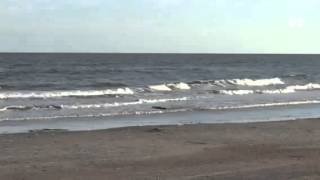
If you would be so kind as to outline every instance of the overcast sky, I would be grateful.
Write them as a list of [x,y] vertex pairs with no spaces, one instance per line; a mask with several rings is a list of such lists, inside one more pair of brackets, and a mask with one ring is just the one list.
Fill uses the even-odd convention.
[[320,0],[315,0],[0,0],[0,52],[7,52],[134,52],[209,53],[320,53]]

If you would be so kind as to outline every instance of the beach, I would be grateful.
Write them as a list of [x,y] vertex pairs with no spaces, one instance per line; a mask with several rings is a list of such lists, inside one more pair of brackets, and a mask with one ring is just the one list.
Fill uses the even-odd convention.
[[0,135],[0,145],[1,149],[0,162],[0,179],[11,180],[31,180],[84,179],[119,179],[194,179],[198,180],[209,179],[295,179],[320,179],[320,123],[319,119],[305,119],[293,121],[228,124],[201,124],[177,126],[156,126],[134,127],[92,131],[72,132],[53,130],[34,131],[29,133],[13,134],[6,134]]
[[318,20],[320,1],[238,1],[137,0],[133,1],[99,0],[64,1],[38,0],[23,1],[13,0],[3,0],[0,4],[0,19],[5,25],[0,31],[0,180],[288,180],[320,180],[320,51],[317,43],[320,39],[317,33],[320,28]]

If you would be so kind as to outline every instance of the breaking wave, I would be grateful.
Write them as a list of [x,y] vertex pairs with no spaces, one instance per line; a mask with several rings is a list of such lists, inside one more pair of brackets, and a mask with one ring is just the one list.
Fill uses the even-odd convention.
[[279,78],[272,78],[270,79],[260,79],[256,80],[248,79],[237,79],[231,80],[235,83],[234,84],[238,85],[247,86],[264,86],[275,85],[279,85],[286,84]]
[[179,90],[190,90],[191,88],[188,84],[183,82],[181,82],[177,83],[164,84],[156,85],[152,85],[148,86],[150,90],[155,91],[171,91],[176,89]]
[[174,83],[165,84],[153,85],[148,86],[149,89],[153,91],[170,91],[178,89],[179,90],[190,90],[192,87],[192,85],[200,84],[208,84],[217,86],[225,88],[225,87],[230,86],[251,86],[256,87],[260,86],[281,85],[285,84],[285,83],[282,79],[278,78],[271,78],[269,79],[231,79],[223,80],[225,79],[219,80],[200,80],[194,81],[187,83],[184,82]]
[[118,89],[111,90],[113,89],[101,90],[81,90],[61,91],[49,91],[29,92],[10,92],[0,93],[0,99],[21,98],[47,98],[68,97],[88,97],[93,96],[114,95],[130,95],[134,94],[134,90],[133,92],[130,88],[118,88]]
[[311,83],[304,85],[294,85],[286,84],[281,78],[275,77],[277,78],[263,79],[244,79],[210,80],[201,80],[193,81],[188,83],[184,82],[168,83],[161,84],[157,85],[150,85],[146,87],[128,87],[115,89],[97,90],[77,90],[55,91],[12,91],[0,92],[0,99],[15,99],[40,98],[44,99],[49,98],[72,97],[91,97],[95,96],[118,95],[130,95],[143,93],[156,92],[164,92],[179,91],[183,92],[195,89],[195,92],[202,92],[212,91],[218,94],[233,95],[263,94],[284,94],[293,93],[298,91],[309,90],[313,90],[320,89],[320,84]]
[[246,86],[263,86],[278,85],[282,85],[286,83],[280,78],[276,77],[277,78],[263,79],[231,79],[213,80],[201,80],[193,81],[189,84],[207,84],[214,85],[222,87],[226,87],[231,85]]

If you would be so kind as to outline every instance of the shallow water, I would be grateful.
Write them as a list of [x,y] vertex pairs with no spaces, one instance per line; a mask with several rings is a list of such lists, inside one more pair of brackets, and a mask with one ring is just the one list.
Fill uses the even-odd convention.
[[0,122],[0,134],[13,133],[24,133],[33,130],[53,129],[54,130],[85,131],[107,129],[126,127],[139,126],[177,125],[194,124],[208,124],[231,123],[267,122],[276,121],[282,121],[312,118],[316,118],[320,117],[320,110],[319,112],[320,105],[296,105],[294,106],[288,106],[242,109],[232,110],[210,111],[179,112],[150,115],[131,115],[119,116],[97,117],[85,117],[61,118],[46,120],[40,119],[36,120],[18,121],[4,121]]

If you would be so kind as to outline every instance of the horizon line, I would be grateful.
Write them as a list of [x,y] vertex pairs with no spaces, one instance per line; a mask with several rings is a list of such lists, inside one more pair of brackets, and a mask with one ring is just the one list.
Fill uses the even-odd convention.
[[223,52],[219,53],[200,53],[202,52],[197,53],[179,52],[26,52],[20,51],[22,52],[0,52],[0,54],[152,54],[163,54],[182,55],[320,55],[320,53],[227,53]]

